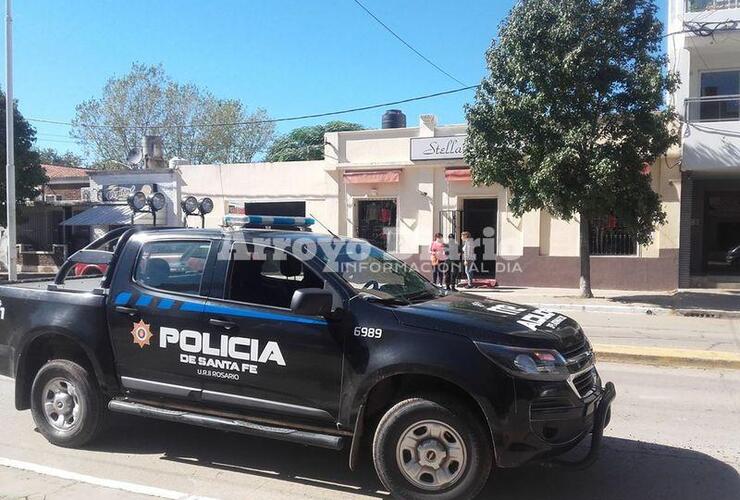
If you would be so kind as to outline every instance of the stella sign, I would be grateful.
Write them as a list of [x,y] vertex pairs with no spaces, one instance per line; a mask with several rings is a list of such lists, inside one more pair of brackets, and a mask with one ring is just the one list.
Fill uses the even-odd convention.
[[435,137],[411,138],[410,142],[411,146],[410,157],[411,161],[430,160],[436,160],[459,159],[463,158],[465,135],[457,136]]

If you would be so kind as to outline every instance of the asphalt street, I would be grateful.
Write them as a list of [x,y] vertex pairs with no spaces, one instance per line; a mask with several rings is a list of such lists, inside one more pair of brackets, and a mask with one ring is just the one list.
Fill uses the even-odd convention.
[[[10,379],[0,379],[0,465],[0,491],[0,498],[58,499],[89,498],[144,498],[153,495],[169,498],[201,497],[266,499],[285,498],[386,498],[368,459],[355,474],[347,468],[347,454],[145,419],[121,416],[114,418],[107,432],[94,444],[83,450],[62,449],[50,445],[35,431],[29,411],[17,412],[13,409],[13,387]],[[495,470],[481,498],[590,500],[595,499],[736,499],[740,488],[740,430],[740,371],[670,368],[602,363],[600,367],[603,379],[615,381],[618,392],[610,427],[605,432],[604,448],[597,463],[588,470],[558,469],[535,465],[515,470]]]

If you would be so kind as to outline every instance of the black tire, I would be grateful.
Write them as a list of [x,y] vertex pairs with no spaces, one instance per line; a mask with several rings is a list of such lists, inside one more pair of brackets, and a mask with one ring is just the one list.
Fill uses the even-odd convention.
[[[63,447],[80,447],[92,440],[102,429],[106,414],[105,402],[94,378],[85,368],[70,360],[58,359],[49,361],[39,370],[34,379],[31,391],[31,410],[34,421],[40,433],[51,443]],[[45,405],[48,401],[53,404],[69,405],[62,409],[68,410],[70,401],[72,408],[79,409],[76,418],[70,410],[69,418],[63,419],[70,428],[62,429],[52,424],[47,416]],[[62,381],[60,386],[65,387],[75,395],[61,396],[63,401],[58,400],[53,390],[48,390],[48,385],[55,381]],[[56,418],[64,418],[61,413]],[[55,398],[49,401],[51,395]]]
[[[374,464],[380,480],[395,498],[407,500],[436,500],[473,499],[486,484],[492,468],[492,447],[488,431],[478,418],[468,409],[452,400],[434,397],[423,398],[417,397],[401,401],[388,410],[377,425],[372,447]],[[397,454],[398,442],[410,427],[424,421],[438,421],[450,427],[460,436],[465,448],[467,456],[464,467],[457,479],[448,486],[434,491],[418,487],[403,474]]]

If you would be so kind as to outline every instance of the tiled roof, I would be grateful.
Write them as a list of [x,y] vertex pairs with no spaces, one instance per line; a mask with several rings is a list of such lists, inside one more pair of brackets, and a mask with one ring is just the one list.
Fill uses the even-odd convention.
[[81,167],[72,167],[56,165],[51,165],[41,164],[49,178],[50,179],[76,177],[88,177],[88,170]]

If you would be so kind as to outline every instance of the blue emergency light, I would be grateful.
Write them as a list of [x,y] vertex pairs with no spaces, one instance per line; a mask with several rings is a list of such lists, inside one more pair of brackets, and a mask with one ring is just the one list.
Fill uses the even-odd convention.
[[229,214],[224,217],[224,226],[249,226],[253,227],[257,226],[272,227],[282,226],[307,228],[315,224],[315,219],[308,217],[276,216],[248,215],[241,215]]

